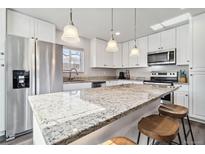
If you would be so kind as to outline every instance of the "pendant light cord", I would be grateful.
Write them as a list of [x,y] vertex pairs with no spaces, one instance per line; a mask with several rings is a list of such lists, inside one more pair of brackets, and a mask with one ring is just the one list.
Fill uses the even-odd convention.
[[114,40],[113,31],[113,7],[111,10],[111,35],[113,40]]
[[73,25],[74,25],[72,19],[72,8],[70,8],[70,24]]
[[135,48],[136,46],[136,7],[134,10],[134,36]]

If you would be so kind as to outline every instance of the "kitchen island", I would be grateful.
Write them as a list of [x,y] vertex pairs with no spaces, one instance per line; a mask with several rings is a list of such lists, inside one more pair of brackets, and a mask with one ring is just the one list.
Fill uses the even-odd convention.
[[29,101],[33,112],[33,140],[34,144],[99,144],[114,136],[124,135],[128,136],[133,133],[137,135],[137,122],[144,116],[151,114],[156,113],[157,109],[160,104],[160,98],[165,95],[176,90],[179,87],[173,87],[153,85],[124,84],[126,85],[121,85],[101,88],[85,89],[77,91],[62,92],[32,96],[29,97]]

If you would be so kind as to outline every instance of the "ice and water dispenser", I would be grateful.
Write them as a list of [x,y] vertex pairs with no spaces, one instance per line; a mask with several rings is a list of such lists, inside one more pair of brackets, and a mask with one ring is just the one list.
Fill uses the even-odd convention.
[[13,89],[28,88],[29,88],[30,84],[29,86],[30,81],[29,83],[30,77],[30,73],[29,71],[21,70],[13,70]]

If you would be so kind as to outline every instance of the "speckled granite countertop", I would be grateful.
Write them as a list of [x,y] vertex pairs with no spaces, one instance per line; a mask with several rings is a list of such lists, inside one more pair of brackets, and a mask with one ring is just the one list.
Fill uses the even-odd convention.
[[46,144],[68,144],[98,129],[142,107],[148,103],[150,103],[154,100],[159,98],[164,95],[177,89],[177,87],[158,86],[146,85],[128,84],[126,85],[113,86],[102,88],[86,89],[78,91],[64,92],[54,93],[41,95],[31,96],[29,97],[29,101],[31,105],[34,114],[41,130],[43,136],[45,140]]

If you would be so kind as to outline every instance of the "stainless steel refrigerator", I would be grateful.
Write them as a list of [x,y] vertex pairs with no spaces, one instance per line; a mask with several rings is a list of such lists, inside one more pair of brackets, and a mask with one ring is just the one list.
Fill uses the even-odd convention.
[[6,66],[6,139],[8,140],[13,139],[17,136],[24,134],[32,130],[32,112],[30,106],[28,102],[28,96],[33,95],[49,93],[63,91],[62,62],[62,54],[63,46],[46,42],[16,36],[8,35],[7,38]]

